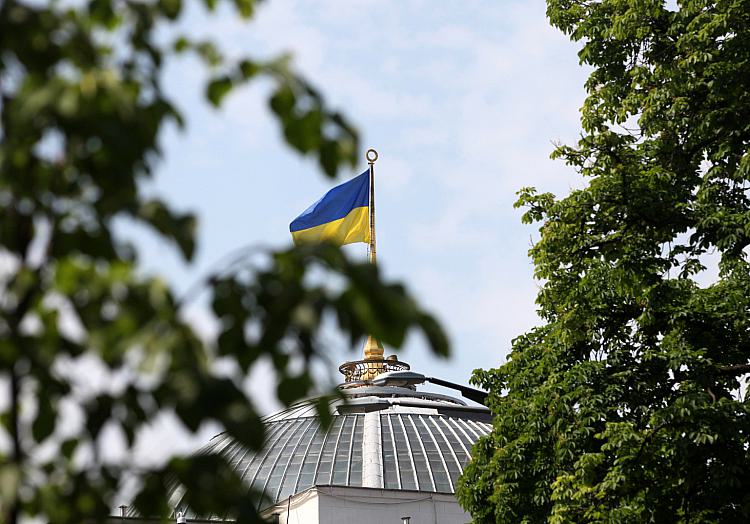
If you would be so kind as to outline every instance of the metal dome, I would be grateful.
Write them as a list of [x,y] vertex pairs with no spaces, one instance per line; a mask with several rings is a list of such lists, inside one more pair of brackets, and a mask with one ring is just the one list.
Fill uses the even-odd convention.
[[[265,497],[256,504],[261,510],[315,486],[341,486],[454,494],[457,480],[470,458],[471,448],[477,440],[491,431],[490,411],[481,405],[467,405],[464,401],[450,396],[416,390],[415,385],[403,386],[398,380],[375,386],[372,379],[385,377],[387,372],[409,370],[408,365],[393,359],[370,359],[341,365],[346,382],[339,386],[345,399],[331,400],[329,407],[333,422],[325,429],[316,414],[316,399],[300,402],[283,411],[265,417],[266,435],[264,447],[258,452],[250,451],[224,433],[215,436],[202,451],[224,455],[247,485]],[[182,493],[177,489],[170,498],[177,510],[191,512],[181,506]]]
[[491,429],[487,408],[467,406],[463,401],[442,395],[416,391],[412,388],[363,386],[344,390],[348,402],[334,401],[331,406],[333,421],[326,430],[315,415],[314,402],[304,402],[266,418],[266,444],[259,453],[250,452],[224,434],[214,437],[209,446],[210,451],[222,453],[228,458],[248,485],[263,493],[274,503],[314,486],[323,485],[365,487],[431,492],[454,493],[457,479],[468,461],[473,444]]

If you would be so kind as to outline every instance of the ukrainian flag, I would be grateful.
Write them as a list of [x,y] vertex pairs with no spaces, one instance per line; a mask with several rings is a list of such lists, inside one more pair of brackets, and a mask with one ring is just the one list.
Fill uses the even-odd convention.
[[360,175],[330,190],[319,200],[308,208],[290,224],[290,230],[295,244],[314,243],[325,241],[330,241],[340,245],[361,242],[370,243],[369,212],[369,170]]

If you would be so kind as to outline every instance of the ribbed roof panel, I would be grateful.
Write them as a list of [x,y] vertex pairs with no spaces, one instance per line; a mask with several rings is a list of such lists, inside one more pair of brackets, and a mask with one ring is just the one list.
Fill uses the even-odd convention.
[[[296,418],[283,417],[267,422],[267,437],[265,447],[258,453],[249,452],[223,435],[216,436],[207,449],[221,452],[236,468],[245,482],[257,490],[262,490],[271,501],[275,503],[315,485],[362,486],[364,421],[364,413],[334,415],[331,425],[325,430],[316,417],[308,416]],[[459,476],[468,461],[471,447],[481,435],[487,434],[491,428],[490,424],[452,416],[399,412],[380,414],[383,485],[385,489],[414,490],[433,492],[453,493]]]

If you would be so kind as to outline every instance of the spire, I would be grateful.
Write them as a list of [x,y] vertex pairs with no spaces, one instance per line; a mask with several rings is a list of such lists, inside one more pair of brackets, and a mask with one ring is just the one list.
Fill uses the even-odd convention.
[[384,353],[384,349],[382,344],[372,336],[368,336],[363,347],[364,356],[365,360],[379,359],[377,360],[383,359]]

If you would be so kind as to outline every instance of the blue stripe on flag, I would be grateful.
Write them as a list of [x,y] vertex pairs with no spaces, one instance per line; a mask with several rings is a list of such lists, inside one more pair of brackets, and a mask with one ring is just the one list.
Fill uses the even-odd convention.
[[311,228],[346,217],[354,208],[361,207],[369,205],[369,170],[356,177],[330,190],[320,199],[309,207],[290,224],[290,231],[293,232]]

